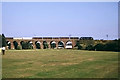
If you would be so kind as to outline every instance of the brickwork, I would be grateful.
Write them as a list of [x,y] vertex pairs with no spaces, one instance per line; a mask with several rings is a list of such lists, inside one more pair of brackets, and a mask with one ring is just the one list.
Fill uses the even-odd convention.
[[72,42],[73,48],[75,46],[76,42],[76,40],[80,39],[77,37],[70,37],[72,38],[66,37],[34,37],[31,39],[16,39],[8,37],[7,36],[6,41],[10,41],[11,45],[11,49],[15,49],[14,48],[13,42],[16,41],[17,41],[18,45],[21,46],[20,43],[22,41],[26,42],[31,41],[32,41],[33,45],[33,48],[36,49],[36,47],[35,42],[38,41],[40,42],[41,49],[43,49],[43,41],[46,41],[48,44],[50,49],[50,43],[51,41],[55,41],[56,43],[56,47],[58,47],[58,43],[59,41],[63,41],[64,42],[64,46],[65,46],[67,41],[70,40]]

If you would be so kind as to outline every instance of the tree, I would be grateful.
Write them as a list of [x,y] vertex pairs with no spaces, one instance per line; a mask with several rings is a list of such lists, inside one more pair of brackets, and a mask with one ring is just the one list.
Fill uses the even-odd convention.
[[7,43],[6,45],[6,40],[4,34],[2,34],[2,47],[6,47]]
[[58,44],[58,48],[64,48],[64,43],[61,41],[59,41]]
[[43,41],[43,49],[44,49],[48,48],[48,43],[45,41]]
[[51,48],[53,48],[53,50],[56,46],[56,43],[52,41],[51,43],[50,41]]
[[31,43],[29,42],[27,42],[21,41],[22,49],[33,49],[33,47]]
[[17,49],[18,45],[17,41],[15,41],[13,42],[15,49]]
[[79,42],[77,39],[76,44],[74,47],[76,47],[80,44],[80,40]]
[[106,43],[104,47],[105,50],[108,51],[119,51],[119,46],[118,41],[113,41]]
[[40,46],[40,43],[36,41],[35,44],[36,44],[36,48],[38,49],[42,48]]
[[100,43],[98,45],[97,43],[94,47],[95,50],[98,51],[103,51],[104,49],[104,45]]
[[23,45],[24,41],[21,41],[20,43],[22,47],[23,50],[24,47]]
[[[7,44],[6,44],[6,39],[3,33],[1,37],[2,39],[0,40],[0,42],[2,42],[2,45],[0,47],[2,47],[2,53],[3,55],[5,54],[5,48]],[[2,40],[2,41],[1,41]]]
[[8,40],[6,43],[7,43],[8,49],[11,49],[11,44]]
[[79,43],[78,48],[78,50],[82,49],[82,47]]
[[118,51],[120,51],[120,38],[118,41]]
[[2,35],[0,35],[0,49],[2,46]]
[[88,45],[86,48],[86,50],[94,50],[94,46],[92,45]]
[[79,48],[78,49],[78,50],[82,49],[82,46],[80,45],[80,41],[76,41],[76,43],[75,47]]
[[29,49],[33,49],[33,43],[31,43],[29,42],[31,41],[27,42],[28,48]]

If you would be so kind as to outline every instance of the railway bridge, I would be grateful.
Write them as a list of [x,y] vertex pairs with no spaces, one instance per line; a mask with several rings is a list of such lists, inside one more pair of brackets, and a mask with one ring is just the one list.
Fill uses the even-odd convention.
[[39,49],[43,49],[44,47],[43,43],[46,42],[48,44],[48,48],[51,48],[51,44],[54,43],[56,46],[57,49],[59,47],[59,43],[62,43],[63,44],[63,48],[65,48],[66,45],[69,41],[72,45],[72,49],[76,44],[76,41],[79,40],[79,37],[39,37],[25,38],[20,38],[6,37],[7,44],[10,44],[10,49],[15,49],[14,42],[16,41],[19,46],[23,46],[21,44],[21,42],[28,42],[32,43],[33,49],[37,49],[37,47],[36,43],[40,43],[39,44],[41,48]]

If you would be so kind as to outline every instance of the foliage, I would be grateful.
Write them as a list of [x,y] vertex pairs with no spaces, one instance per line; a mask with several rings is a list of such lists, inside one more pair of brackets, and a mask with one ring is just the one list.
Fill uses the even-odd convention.
[[54,49],[56,46],[56,44],[54,43],[49,44],[52,46],[50,47]]
[[63,42],[59,41],[58,44],[59,45],[64,45]]
[[24,47],[23,45],[24,41],[21,41],[20,43],[22,47],[23,50]]
[[2,34],[2,47],[6,47],[7,43],[6,45],[6,40],[4,34]]
[[2,46],[2,35],[0,35],[0,49]]
[[40,46],[40,43],[35,42],[36,48],[38,49],[42,48]]
[[17,46],[17,50],[21,50],[22,49],[21,46]]
[[77,39],[76,44],[74,47],[76,47],[80,44],[80,40],[79,42]]
[[22,48],[23,49],[33,49],[32,43],[31,45],[29,42],[21,42]]
[[95,45],[94,48],[96,51],[103,51],[104,49],[104,45],[100,43],[99,43]]
[[43,41],[43,49],[47,49],[48,47],[48,43],[45,41]]
[[79,40],[79,44],[84,44],[86,46],[90,45],[94,45],[94,40]]
[[82,49],[82,47],[79,43],[78,48],[78,50]]
[[95,50],[100,51],[120,51],[120,46],[119,42],[120,42],[119,40],[113,40],[115,41],[110,41],[104,44],[100,43],[99,43],[94,46]]
[[94,46],[92,45],[88,45],[86,48],[86,50],[94,50]]
[[60,47],[64,48],[64,43],[60,41],[58,43],[58,47]]
[[14,44],[14,48],[17,49],[18,45],[17,41],[14,41],[13,44]]
[[5,42],[7,43],[8,48],[9,49],[11,49],[11,43],[8,43],[10,41]]
[[113,42],[106,43],[104,47],[105,50],[108,51],[119,51],[119,47],[120,49],[118,42],[119,41],[111,41]]
[[82,46],[80,45],[80,41],[76,41],[76,45],[73,47],[77,47],[79,51],[81,48],[82,50]]

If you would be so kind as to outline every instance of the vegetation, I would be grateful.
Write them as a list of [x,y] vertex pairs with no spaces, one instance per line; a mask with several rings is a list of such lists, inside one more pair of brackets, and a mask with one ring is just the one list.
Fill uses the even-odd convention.
[[33,47],[31,43],[30,42],[26,42],[22,41],[21,43],[22,47],[22,49],[33,49]]
[[47,49],[48,47],[48,43],[45,41],[43,41],[43,49]]
[[40,49],[41,47],[40,48],[40,43],[36,42],[35,41],[36,49]]
[[2,46],[2,35],[0,35],[0,49]]
[[17,50],[21,50],[22,49],[21,46],[17,46]]
[[56,48],[56,43],[53,43],[53,40],[50,44],[50,45],[52,49]]
[[2,54],[5,55],[5,48],[7,44],[6,43],[6,39],[3,33],[2,36],[0,33],[0,53],[1,51],[1,47],[2,49]]
[[17,41],[14,41],[13,44],[14,44],[14,48],[17,49],[18,45]]
[[6,40],[4,34],[2,34],[2,47],[6,47],[7,43],[6,45]]
[[76,41],[76,45],[73,47],[77,47],[78,50],[82,49],[82,46],[80,45],[80,41]]
[[118,52],[94,51],[75,50],[69,50],[63,49],[59,50],[55,49],[56,50],[51,49],[47,50],[49,49],[43,50],[45,49],[41,49],[37,50],[8,50],[6,51],[6,55],[2,57],[3,64],[2,65],[2,77],[5,78],[117,78],[118,76]]
[[11,49],[11,44],[8,40],[6,43],[7,43],[8,49]]
[[86,48],[86,50],[95,50],[94,46],[92,45],[88,45]]
[[102,51],[120,51],[120,44],[119,46],[120,40],[113,40],[109,41],[97,42],[97,43],[96,45],[95,41],[91,40],[86,40],[82,41],[84,40],[80,40],[76,42],[76,46],[80,46],[78,45],[82,46],[81,45],[83,46],[78,49],[89,50]]
[[[93,38],[92,37],[88,37],[87,41],[86,39],[84,39],[84,36],[83,39],[82,38],[80,40],[76,41],[76,45],[74,47],[77,47],[75,49],[77,48],[78,50],[93,50],[93,51],[120,51],[120,46],[119,43],[120,43],[120,39],[119,40],[93,40]],[[20,47],[20,45],[18,46],[18,43],[16,41],[13,42],[14,46],[15,49],[33,49],[33,43],[31,41],[26,42],[22,41],[20,43],[21,44],[22,48]],[[9,41],[6,42],[4,34],[2,34],[2,36],[0,35],[0,37],[1,39],[0,39],[0,42],[2,42],[2,45],[1,46],[6,46],[7,45],[8,49],[11,49],[11,43],[9,43]],[[47,49],[48,48],[48,43],[46,41],[43,41],[43,44],[41,44],[41,45],[43,45],[43,49]],[[53,41],[50,42],[50,45],[51,47],[50,48],[53,48],[53,49],[56,48],[56,43]],[[36,40],[35,45],[36,45],[36,49],[41,49],[40,42],[37,42]],[[58,47],[61,47],[64,48],[64,45],[63,42],[60,41],[58,42]],[[86,37],[87,38],[87,37]],[[90,39],[89,38],[90,38]],[[9,43],[9,44],[8,43]]]
[[104,44],[100,43],[98,45],[97,43],[94,47],[95,50],[98,51],[103,51],[104,49]]
[[61,41],[58,42],[58,47],[64,48],[64,43]]
[[104,47],[105,50],[108,51],[120,51],[119,47],[120,48],[118,41],[111,41],[113,42],[106,43]]

